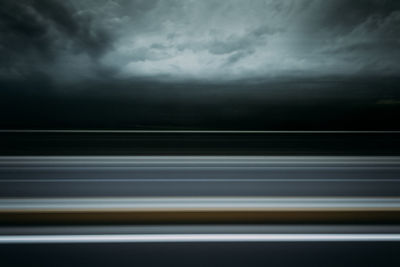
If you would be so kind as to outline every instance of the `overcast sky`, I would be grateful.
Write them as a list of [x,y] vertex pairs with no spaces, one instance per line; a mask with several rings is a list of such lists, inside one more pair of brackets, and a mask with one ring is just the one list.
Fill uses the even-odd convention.
[[20,0],[3,0],[0,12],[0,76],[22,78],[33,73],[41,73],[61,82],[71,82],[108,77],[115,79],[146,79],[166,81],[194,80],[218,82],[246,79],[264,79],[280,77],[303,77],[367,75],[398,75],[400,70],[400,1],[395,0],[232,0]]
[[64,128],[207,129],[399,129],[400,101],[400,0],[395,0],[2,0],[0,6],[0,128]]

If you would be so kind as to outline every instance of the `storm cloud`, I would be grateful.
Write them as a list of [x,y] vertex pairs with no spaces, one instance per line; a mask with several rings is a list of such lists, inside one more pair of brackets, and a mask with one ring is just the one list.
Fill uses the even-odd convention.
[[110,37],[106,31],[96,26],[91,15],[82,13],[70,3],[66,1],[40,0],[27,0],[17,1],[7,0],[2,2],[2,7],[0,13],[0,43],[1,59],[0,76],[22,78],[33,73],[43,72],[55,78],[62,78],[62,76],[68,76],[67,71],[71,72],[70,79],[79,74],[72,69],[82,66],[88,66],[106,51],[110,44]]
[[[2,0],[0,13],[0,128],[53,128],[86,128],[198,128],[289,129],[374,128],[368,124],[374,121],[377,129],[397,129],[392,120],[400,115],[399,99],[400,59],[400,2],[396,0],[200,0]],[[358,127],[353,121],[361,122]]]
[[400,18],[400,4],[395,0],[367,0],[363,1],[329,0],[254,0],[250,1],[232,0],[223,1],[211,0],[198,1],[174,0],[161,1],[153,0],[103,0],[95,1],[27,0],[17,1],[3,0],[0,17],[1,33],[1,75],[25,75],[34,70],[43,72],[59,80],[105,77],[101,70],[110,70],[109,75],[116,79],[135,78],[147,78],[159,80],[188,80],[221,81],[254,78],[262,79],[279,76],[308,77],[336,75],[395,75],[399,72]]

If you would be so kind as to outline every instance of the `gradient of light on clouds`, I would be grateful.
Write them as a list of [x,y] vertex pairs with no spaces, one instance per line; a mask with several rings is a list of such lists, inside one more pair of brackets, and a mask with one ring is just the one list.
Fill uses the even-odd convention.
[[205,1],[159,1],[138,12],[137,16],[120,18],[120,26],[123,33],[115,43],[115,49],[106,55],[101,62],[117,67],[122,77],[161,77],[175,79],[227,80],[234,79],[287,76],[353,75],[362,72],[393,74],[398,72],[399,40],[396,34],[399,24],[400,13],[395,10],[386,14],[370,13],[358,15],[360,19],[345,25],[335,22],[341,17],[335,17],[323,26],[318,26],[335,5],[347,5],[338,1],[283,0],[261,0],[245,1],[235,0],[225,1],[207,0]]
[[364,75],[398,75],[400,68],[400,38],[400,5],[394,0],[379,1],[375,0],[355,1],[333,0],[218,0],[78,0],[65,1],[35,0],[16,1],[5,1],[7,8],[0,13],[3,36],[0,49],[10,57],[3,56],[0,76],[23,76],[37,70],[63,82],[107,77],[115,79],[142,79],[184,81],[193,80],[220,82],[245,79],[264,79],[280,77],[312,77]]

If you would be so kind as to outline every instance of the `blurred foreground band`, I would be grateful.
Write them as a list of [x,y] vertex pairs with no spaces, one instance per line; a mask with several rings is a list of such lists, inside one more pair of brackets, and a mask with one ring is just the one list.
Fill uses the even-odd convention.
[[310,224],[333,223],[347,224],[364,223],[375,223],[394,224],[400,222],[400,198],[154,198],[106,199],[90,199],[2,199],[0,206],[0,223],[7,224],[75,224],[81,225],[88,224],[206,224],[224,223],[229,224],[252,224],[256,223],[269,224],[277,223],[286,224],[306,223]]
[[7,224],[194,224],[222,224],[321,223],[338,223],[342,224],[373,223],[395,224],[400,222],[400,157],[339,156],[333,157],[298,156],[294,157],[251,156],[179,156],[29,156],[2,156],[0,160],[0,185],[0,223]]

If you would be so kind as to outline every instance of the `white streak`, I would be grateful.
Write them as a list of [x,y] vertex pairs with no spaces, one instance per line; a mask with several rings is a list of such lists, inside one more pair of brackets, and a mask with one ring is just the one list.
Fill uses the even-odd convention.
[[400,211],[400,198],[347,198],[343,197],[329,198],[283,197],[239,197],[235,198],[229,197],[212,198],[202,197],[189,197],[141,198],[56,198],[40,199],[36,198],[4,199],[0,199],[0,211],[19,211],[23,212],[48,211],[113,211],[117,210],[124,211],[141,211],[145,210],[166,211],[210,211],[229,210],[233,211],[252,210],[264,211],[301,210],[317,211],[324,210],[385,210]]
[[58,243],[172,243],[185,242],[189,243],[198,242],[396,242],[400,241],[400,234],[166,234],[162,235],[156,234],[136,234],[132,235],[126,234],[124,235],[30,235],[24,235],[0,236],[0,244],[35,244]]

